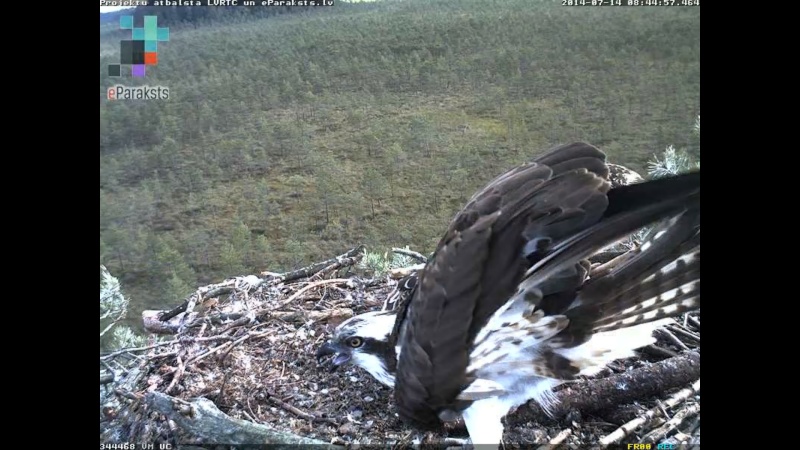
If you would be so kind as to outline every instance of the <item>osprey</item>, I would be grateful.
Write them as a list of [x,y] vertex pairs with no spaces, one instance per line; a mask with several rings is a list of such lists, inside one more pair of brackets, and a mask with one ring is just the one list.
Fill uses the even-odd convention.
[[[554,402],[552,388],[577,376],[595,373],[613,360],[634,355],[632,350],[653,343],[652,331],[673,317],[700,307],[700,172],[612,187],[604,153],[587,143],[574,143],[555,148],[531,162],[505,172],[473,196],[463,210],[457,214],[423,270],[403,280],[395,295],[409,299],[397,302],[396,310],[365,313],[343,322],[317,353],[318,359],[332,354],[334,367],[353,361],[381,382],[392,388],[400,417],[417,426],[428,429],[462,416],[473,444],[501,444],[503,432],[502,418],[512,409],[532,399],[548,410]],[[605,263],[592,265],[588,258],[600,250],[654,222],[658,225],[643,244]]]

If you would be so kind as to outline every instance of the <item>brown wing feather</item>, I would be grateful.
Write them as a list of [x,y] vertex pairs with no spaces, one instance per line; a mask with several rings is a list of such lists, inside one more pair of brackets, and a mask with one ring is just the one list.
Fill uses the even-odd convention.
[[[576,336],[564,336],[564,340],[581,339],[583,333],[614,326],[622,310],[606,315],[601,305],[588,313],[571,314],[569,310],[580,306],[573,302],[590,266],[582,259],[640,227],[677,213],[689,203],[696,201],[699,212],[699,175],[623,187],[609,193],[608,171],[603,153],[588,144],[578,143],[556,148],[532,162],[504,173],[478,192],[454,219],[433,256],[419,276],[418,284],[411,299],[398,315],[399,342],[402,346],[396,379],[395,396],[401,417],[420,426],[438,425],[438,412],[449,409],[462,409],[455,397],[471,382],[466,373],[472,341],[492,315],[518,291],[530,295],[541,310],[594,318],[585,328],[575,327]],[[620,306],[640,298],[642,294],[618,293],[614,303]],[[524,277],[526,287],[519,287]]]
[[456,216],[431,259],[422,272],[414,296],[399,319],[405,321],[395,395],[401,415],[419,426],[429,426],[438,424],[437,411],[450,407],[468,382],[465,374],[469,359],[470,342],[489,318],[514,293],[531,262],[523,253],[528,236],[547,236],[553,241],[560,240],[598,220],[607,206],[606,193],[609,188],[604,154],[593,146],[579,143],[556,148],[529,164],[510,170],[494,180],[474,196],[465,208]]

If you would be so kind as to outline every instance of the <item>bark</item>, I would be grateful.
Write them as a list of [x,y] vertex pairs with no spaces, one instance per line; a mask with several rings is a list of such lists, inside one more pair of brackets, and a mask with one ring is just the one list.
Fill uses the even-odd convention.
[[192,437],[191,442],[184,442],[188,445],[223,445],[269,444],[271,448],[276,449],[296,450],[298,445],[320,445],[326,449],[343,449],[343,447],[329,444],[323,441],[307,438],[290,433],[275,430],[268,426],[247,421],[233,418],[220,411],[212,401],[204,398],[197,398],[190,402],[184,401],[159,392],[149,392],[145,398],[146,404],[176,423],[182,432]]

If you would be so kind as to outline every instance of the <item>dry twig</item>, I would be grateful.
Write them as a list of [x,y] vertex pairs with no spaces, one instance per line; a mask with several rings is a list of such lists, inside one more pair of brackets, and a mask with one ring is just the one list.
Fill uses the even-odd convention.
[[674,417],[661,426],[645,435],[642,439],[643,442],[655,443],[661,440],[678,427],[684,421],[700,412],[700,403],[693,403],[677,412]]
[[276,309],[281,309],[285,307],[301,296],[304,293],[313,288],[328,284],[346,283],[351,281],[348,279],[343,279],[331,279],[323,280],[311,283],[299,290],[289,298],[276,307]]
[[[658,406],[649,410],[640,416],[628,422],[610,434],[604,437],[600,440],[600,444],[606,446],[618,441],[631,433],[654,417],[660,412]],[[691,396],[700,391],[700,381],[698,378],[690,387],[683,389],[672,396],[663,403],[666,407],[672,407],[684,401]]]
[[422,254],[408,249],[398,248],[392,248],[392,252],[403,255],[411,257],[419,262],[424,264],[428,262],[428,258]]
[[571,435],[572,430],[569,428],[563,430],[557,435],[549,441],[547,445],[543,445],[538,448],[538,450],[551,450],[562,443],[565,439]]
[[179,353],[177,357],[177,362],[178,366],[175,372],[172,380],[168,386],[165,391],[166,393],[171,394],[177,385],[178,382],[183,375],[185,370],[185,366]]
[[416,265],[402,268],[390,269],[388,272],[389,277],[393,279],[399,279],[407,276],[411,274],[412,272],[417,271],[424,269],[425,264],[418,264]]
[[664,336],[671,342],[679,348],[685,351],[690,351],[689,347],[687,346],[679,339],[666,328],[660,328],[656,331]]
[[272,403],[293,414],[299,417],[313,422],[318,421],[326,422],[338,426],[338,424],[335,420],[328,418],[319,418],[309,413],[305,412],[294,406],[285,402],[272,393],[268,392],[267,395],[267,400]]
[[680,335],[690,339],[694,340],[699,343],[700,341],[700,336],[692,332],[685,329],[681,325],[675,324],[677,325],[668,325],[668,328],[673,332]]
[[343,254],[336,257],[321,262],[315,263],[306,267],[280,275],[279,280],[284,283],[290,282],[304,278],[309,278],[331,266],[339,263],[343,266],[345,261],[353,263],[358,262],[363,255],[365,248],[363,245],[359,245]]

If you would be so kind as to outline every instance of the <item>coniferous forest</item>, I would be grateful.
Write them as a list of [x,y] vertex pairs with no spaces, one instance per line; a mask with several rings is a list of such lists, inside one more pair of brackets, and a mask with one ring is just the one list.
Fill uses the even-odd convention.
[[[425,253],[432,251],[450,219],[476,189],[501,172],[557,144],[580,140],[599,146],[613,161],[644,173],[647,161],[671,144],[697,156],[700,141],[691,128],[700,112],[700,16],[698,7],[564,7],[560,1],[508,0],[410,0],[336,4],[332,8],[282,9],[274,14],[238,7],[203,13],[160,7],[155,12],[170,29],[170,41],[158,45],[158,64],[142,79],[109,79],[106,66],[119,61],[119,40],[125,38],[114,19],[100,22],[100,260],[125,286],[136,314],[144,308],[163,308],[177,303],[196,286],[240,274],[287,270],[340,253],[361,243],[377,252],[404,245]],[[107,101],[106,88],[117,83],[169,86],[171,98],[161,101]]]

